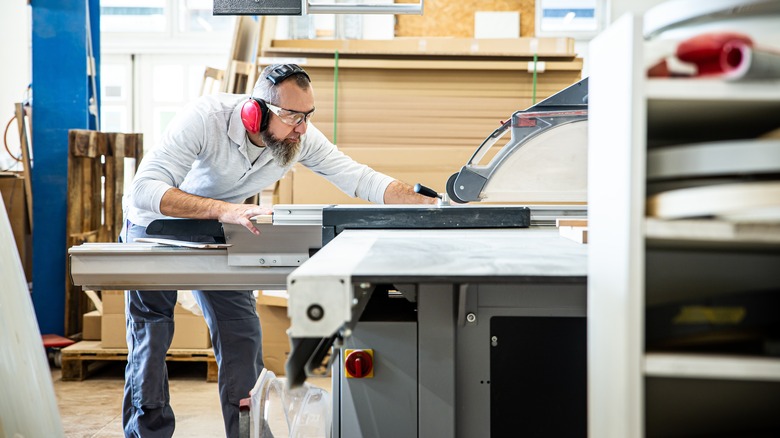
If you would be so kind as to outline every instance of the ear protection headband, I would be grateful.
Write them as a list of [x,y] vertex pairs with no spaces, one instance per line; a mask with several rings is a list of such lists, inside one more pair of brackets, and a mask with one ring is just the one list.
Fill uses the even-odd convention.
[[[262,99],[251,97],[243,105],[241,111],[241,118],[246,130],[254,134],[263,131],[267,128],[270,119],[269,114],[269,110],[266,104]],[[284,64],[278,66],[271,71],[266,78],[275,86],[279,84],[291,76],[297,74],[302,74],[310,81],[310,77],[301,67],[296,64]]]

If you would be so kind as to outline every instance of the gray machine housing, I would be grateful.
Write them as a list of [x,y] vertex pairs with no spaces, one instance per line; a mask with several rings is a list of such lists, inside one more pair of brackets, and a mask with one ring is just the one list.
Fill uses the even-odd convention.
[[[419,319],[413,321],[371,320],[375,315],[367,314],[344,344],[343,349],[374,349],[374,378],[349,379],[343,374],[344,355],[336,351],[338,359],[333,365],[334,437],[417,437],[586,436],[586,379],[585,282],[571,284],[417,284],[413,287],[418,298],[415,309]],[[524,333],[513,333],[515,326],[528,328]]]

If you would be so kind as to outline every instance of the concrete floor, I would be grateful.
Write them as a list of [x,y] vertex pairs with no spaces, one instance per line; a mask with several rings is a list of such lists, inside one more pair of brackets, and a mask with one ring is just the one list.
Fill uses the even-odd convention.
[[[53,368],[51,373],[62,422],[67,438],[93,438],[123,437],[121,418],[121,410],[124,380],[124,362],[107,362],[106,366],[90,375],[86,380],[79,382],[62,382],[60,370]],[[196,438],[209,438],[225,436],[216,383],[205,382],[206,368],[205,363],[189,362],[169,362],[169,382],[172,407],[176,416],[176,431],[174,436]],[[307,381],[329,390],[330,383],[328,378],[315,378]]]

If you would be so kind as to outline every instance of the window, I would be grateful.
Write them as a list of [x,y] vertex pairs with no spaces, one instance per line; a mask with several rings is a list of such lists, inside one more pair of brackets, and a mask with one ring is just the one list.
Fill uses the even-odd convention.
[[536,0],[536,35],[541,37],[556,36],[566,36],[581,39],[589,39],[596,35],[603,27],[606,8],[605,0]]
[[177,16],[178,18],[178,32],[183,33],[232,33],[234,21],[233,17],[217,16],[213,16],[213,0],[187,0],[179,2],[180,11]]
[[223,49],[229,46],[235,20],[234,16],[212,16],[213,0],[101,0],[101,51],[106,52],[159,53],[167,51],[199,53]]
[[100,9],[101,13],[100,24],[101,32],[166,32],[167,13],[168,9],[167,0],[101,0]]
[[145,149],[153,147],[172,117],[199,94],[206,66],[224,69],[231,45],[235,16],[212,16],[212,0],[101,0],[101,40],[101,130],[107,131],[144,133]]

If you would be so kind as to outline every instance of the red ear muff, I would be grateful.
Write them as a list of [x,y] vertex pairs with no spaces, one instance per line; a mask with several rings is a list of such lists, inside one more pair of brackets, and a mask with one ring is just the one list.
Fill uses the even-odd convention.
[[241,111],[241,119],[246,130],[254,134],[262,131],[266,129],[269,121],[268,112],[268,108],[265,103],[265,102],[259,99],[251,98],[243,104]]

